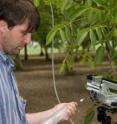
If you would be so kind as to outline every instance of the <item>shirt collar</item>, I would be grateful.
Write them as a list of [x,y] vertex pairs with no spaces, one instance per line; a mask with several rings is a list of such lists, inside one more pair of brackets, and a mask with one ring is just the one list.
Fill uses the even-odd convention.
[[6,63],[11,67],[14,67],[14,62],[10,55],[6,54],[4,51],[0,50],[0,60],[1,60]]

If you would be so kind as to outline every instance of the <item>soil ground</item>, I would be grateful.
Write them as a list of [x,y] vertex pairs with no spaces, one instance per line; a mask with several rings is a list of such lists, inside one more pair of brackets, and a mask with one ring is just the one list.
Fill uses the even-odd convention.
[[[22,71],[15,71],[16,76],[21,95],[27,100],[27,104],[26,111],[29,112],[36,112],[46,110],[52,107],[57,104],[57,100],[55,94],[53,86],[52,76],[51,67],[51,62],[45,62],[43,58],[39,59],[31,59],[24,63],[24,68],[26,68]],[[74,73],[70,75],[65,75],[59,74],[60,63],[56,61],[58,61],[56,58],[55,65],[55,69],[56,85],[59,97],[60,97],[61,102],[77,101],[79,104],[78,111],[74,117],[73,120],[75,124],[83,124],[84,118],[85,115],[87,110],[92,106],[92,103],[89,97],[88,91],[86,90],[85,86],[87,79],[86,81],[86,76],[90,74],[94,74],[98,72],[106,72],[111,73],[111,69],[112,70],[109,64],[107,63],[102,63],[104,64],[98,66],[94,69],[90,69],[89,66],[85,65],[78,65],[76,62],[74,69]],[[86,98],[83,103],[79,103],[79,100],[82,98]],[[70,122],[63,122],[60,124],[70,124]],[[94,123],[97,124],[97,123],[94,119]]]

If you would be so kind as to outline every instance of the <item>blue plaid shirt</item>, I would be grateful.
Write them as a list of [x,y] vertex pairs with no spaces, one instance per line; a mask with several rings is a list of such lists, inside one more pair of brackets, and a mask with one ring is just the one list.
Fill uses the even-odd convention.
[[3,51],[0,51],[0,124],[27,124],[27,122],[25,114],[25,103],[27,103],[23,99],[19,94],[19,92],[17,86],[16,80],[13,72],[14,63],[10,56],[5,54]]

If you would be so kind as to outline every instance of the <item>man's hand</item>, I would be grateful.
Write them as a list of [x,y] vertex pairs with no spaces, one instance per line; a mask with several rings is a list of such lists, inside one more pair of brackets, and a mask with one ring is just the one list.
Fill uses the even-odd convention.
[[61,103],[55,106],[54,108],[55,112],[60,112],[58,111],[64,110],[63,117],[62,116],[62,121],[67,121],[68,120],[76,113],[77,109],[77,103],[75,102],[70,102],[68,103]]

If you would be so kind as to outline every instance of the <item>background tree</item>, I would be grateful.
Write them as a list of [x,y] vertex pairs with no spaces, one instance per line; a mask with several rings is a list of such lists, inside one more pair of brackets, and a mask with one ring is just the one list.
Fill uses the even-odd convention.
[[[35,3],[36,5],[38,4],[38,6],[37,7],[40,13],[41,21],[39,29],[35,32],[33,34],[33,39],[39,42],[39,43],[41,47],[41,55],[45,54],[45,59],[48,60],[49,60],[49,58],[48,49],[51,48],[51,44],[47,45],[46,44],[46,37],[48,33],[51,28],[51,16],[50,7],[47,1],[40,1],[39,3]],[[60,45],[60,41],[59,43],[57,37],[55,40],[56,43],[55,44],[56,49],[57,47],[58,49]],[[60,17],[60,16],[58,12],[56,11],[58,11],[55,7],[55,14],[57,18],[56,19],[57,21]]]

